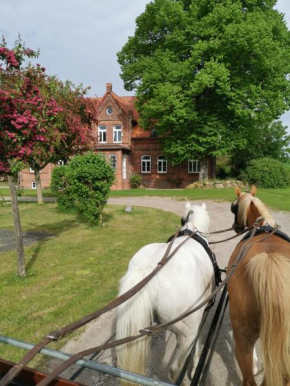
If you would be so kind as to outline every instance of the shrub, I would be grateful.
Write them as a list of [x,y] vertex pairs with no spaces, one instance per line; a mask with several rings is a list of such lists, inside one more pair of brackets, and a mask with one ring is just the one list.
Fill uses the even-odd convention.
[[107,200],[110,188],[114,181],[114,172],[110,165],[107,164],[104,158],[97,154],[90,152],[83,155],[75,156],[68,165],[54,168],[52,175],[51,191],[56,195],[57,202],[60,208],[66,209],[75,208],[93,225],[98,225],[100,220],[102,211]]
[[110,188],[113,183],[115,178],[114,171],[104,158],[98,154],[91,152],[85,153],[87,154],[75,156],[67,167],[64,177],[64,184],[68,184],[64,187],[65,194],[68,194],[68,201],[73,203],[74,207],[78,209],[91,224],[98,225],[101,217],[102,212],[107,200],[109,194]]
[[259,187],[268,188],[285,188],[290,186],[290,168],[286,164],[271,158],[262,158],[250,161],[246,170],[241,173],[241,178],[249,184],[254,184]]
[[130,184],[131,188],[139,188],[141,184],[142,180],[142,177],[141,176],[136,174],[137,175],[131,175],[130,178]]

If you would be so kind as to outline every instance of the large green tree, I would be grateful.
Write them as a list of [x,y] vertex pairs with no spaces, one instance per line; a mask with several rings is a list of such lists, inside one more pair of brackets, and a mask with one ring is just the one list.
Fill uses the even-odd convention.
[[140,114],[141,124],[145,129],[154,129],[164,140],[164,150],[176,164],[191,157],[215,156],[232,153],[236,149],[245,147],[249,138],[257,138],[256,131],[264,124],[268,124],[289,108],[290,100],[290,35],[282,15],[274,7],[274,0],[153,0],[136,20],[137,25],[134,36],[130,37],[118,55],[118,60],[121,66],[123,81],[127,90],[135,90],[138,98],[137,107]]

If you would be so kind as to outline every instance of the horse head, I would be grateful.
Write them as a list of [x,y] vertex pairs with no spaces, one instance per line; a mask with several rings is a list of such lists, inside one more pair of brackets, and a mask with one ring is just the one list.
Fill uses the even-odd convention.
[[187,228],[192,230],[196,229],[200,232],[204,233],[208,233],[209,229],[210,221],[209,216],[206,209],[206,204],[204,203],[201,205],[191,205],[188,201],[186,204],[186,210],[184,215],[181,219],[181,224],[183,228]]
[[255,196],[257,191],[256,187],[253,184],[250,191],[242,192],[239,187],[236,187],[235,190],[237,197],[231,205],[231,211],[235,216],[234,222],[232,227],[236,233],[240,233],[244,231],[247,227],[250,228],[254,225],[254,223],[258,222],[262,225],[267,224],[274,226],[275,222],[273,218],[264,204]]

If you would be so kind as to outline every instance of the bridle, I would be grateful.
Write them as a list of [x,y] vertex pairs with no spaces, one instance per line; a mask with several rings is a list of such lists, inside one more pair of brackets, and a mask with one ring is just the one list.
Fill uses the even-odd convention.
[[238,204],[239,198],[236,198],[231,205],[231,211],[235,216],[234,222],[232,226],[233,230],[238,234],[242,232],[246,229],[246,226],[240,225],[238,222],[238,216],[239,206]]
[[190,210],[187,215],[186,218],[182,217],[181,218],[181,226],[183,226],[190,221],[189,220],[190,215],[191,215],[195,212],[192,210]]

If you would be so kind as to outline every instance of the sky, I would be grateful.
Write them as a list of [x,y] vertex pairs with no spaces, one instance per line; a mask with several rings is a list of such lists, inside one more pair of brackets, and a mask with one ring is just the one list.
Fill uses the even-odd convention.
[[[112,83],[114,92],[119,96],[133,94],[124,90],[116,55],[127,41],[129,36],[134,35],[136,17],[142,13],[150,0],[0,0],[0,36],[4,35],[9,47],[13,45],[19,34],[28,47],[35,50],[40,49],[40,57],[36,60],[47,69],[48,74],[57,76],[63,80],[68,79],[77,85],[90,86],[89,96],[102,96],[105,92],[105,83]],[[278,0],[276,7],[283,14],[290,30],[290,0]],[[290,111],[280,118],[287,127],[290,134]]]

